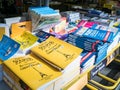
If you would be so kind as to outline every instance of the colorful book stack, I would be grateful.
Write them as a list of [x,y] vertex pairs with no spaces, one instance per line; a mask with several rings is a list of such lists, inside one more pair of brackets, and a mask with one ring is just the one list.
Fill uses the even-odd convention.
[[[119,29],[120,31],[120,23],[113,20],[101,18],[89,18],[90,21],[84,20],[86,19],[80,21],[80,13],[78,12],[69,11],[60,13],[49,7],[30,7],[28,12],[32,21],[21,22],[12,24],[11,35],[9,35],[9,30],[7,26],[0,24],[0,60],[0,80],[4,80],[13,90],[61,90],[63,86],[68,84],[70,82],[76,77],[83,73],[93,66],[101,64],[100,62],[104,59],[109,52],[120,42]],[[103,15],[103,13],[98,11],[94,11],[90,10],[90,15],[95,14],[98,16]],[[87,83],[87,74],[85,83],[84,83],[84,79],[82,80],[84,84],[88,84]],[[3,64],[3,73],[1,72],[2,66]],[[69,90],[73,90],[72,86]],[[61,15],[66,16],[61,18]],[[67,30],[67,25],[72,25],[68,27]],[[64,39],[66,41],[61,41]],[[67,21],[66,18],[64,18],[67,17]]]
[[98,22],[89,21],[85,20],[81,20],[78,24],[77,27],[82,27],[80,26],[90,28],[95,24]]
[[71,11],[64,11],[66,12],[61,12],[61,14],[62,16],[67,18],[67,22],[75,22],[79,20],[80,20],[80,13],[79,12]]
[[[81,36],[70,34],[69,35],[67,39],[67,42],[80,48],[84,49],[86,52],[86,53],[89,52],[94,52],[94,53],[96,56],[95,60],[96,59],[94,63],[95,64],[101,61],[107,54],[107,50],[109,43],[105,43],[99,40],[92,39],[90,38],[86,38]],[[104,53],[101,53],[102,52]]]
[[95,60],[94,64],[96,64],[100,62],[107,54],[108,46],[111,45],[109,44],[113,42],[115,36],[117,35],[118,31],[119,30],[115,29],[112,32],[112,29],[108,29],[110,28],[102,25],[100,25],[94,22],[90,22],[83,20],[78,24],[78,29],[74,32],[68,35],[67,42],[83,49],[89,52],[95,52],[96,57]]
[[35,33],[35,37],[36,36],[39,38],[38,41],[40,43],[44,41],[51,36],[55,36],[54,35],[47,32],[43,31],[40,30],[39,32]]
[[97,53],[93,52],[89,52],[84,50],[81,54],[82,57],[80,63],[80,73],[83,73],[84,72],[89,68],[94,65],[96,55],[95,54]]
[[97,30],[93,29],[88,29],[81,35],[84,37],[90,38],[103,41],[104,42],[112,42],[113,38],[114,38],[113,35],[115,33],[108,31],[107,31],[96,29]]
[[32,31],[34,31],[38,29],[42,29],[45,28],[50,27],[50,25],[56,24],[59,20],[61,16],[60,16],[59,12],[58,12],[53,9],[49,7],[30,7],[29,10],[29,14],[32,21]]
[[72,33],[68,35],[67,42],[81,48],[87,51],[98,51],[103,47],[104,43],[99,40],[95,40],[95,39],[88,38],[74,34],[73,35]]
[[95,19],[94,22],[100,23],[102,25],[109,26],[110,22],[110,19],[100,18],[99,19]]
[[61,17],[60,22],[54,26],[49,30],[49,33],[53,34],[54,36],[55,34],[55,37],[63,40],[67,37],[68,33],[66,29],[65,31],[65,29],[68,23],[66,22],[66,18],[65,17]]
[[113,32],[113,39],[111,43],[110,41],[107,51],[108,54],[118,43],[119,41],[119,35],[120,29],[114,26],[115,22],[113,21],[111,21],[109,26],[99,25],[101,24],[97,25],[99,24],[95,24],[91,27],[94,29],[99,29],[100,30]]

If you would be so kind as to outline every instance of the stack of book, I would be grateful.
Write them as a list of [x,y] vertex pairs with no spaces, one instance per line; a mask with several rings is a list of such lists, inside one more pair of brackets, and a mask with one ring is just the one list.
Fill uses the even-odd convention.
[[66,31],[66,26],[69,24],[66,22],[66,18],[65,17],[61,17],[60,22],[54,26],[49,30],[49,33],[53,34],[54,36],[55,34],[55,37],[63,40],[67,37],[68,33],[67,29]]
[[113,32],[113,38],[112,42],[109,43],[109,48],[108,46],[107,53],[108,53],[118,44],[119,40],[119,33],[120,29],[114,26],[115,22],[113,21],[111,21],[109,26],[99,25],[101,24],[96,24],[91,27],[94,29],[100,29],[100,30]]
[[[54,82],[55,84],[55,80],[57,80],[57,79],[61,74],[61,73],[57,71],[43,62],[43,61],[39,60],[41,61],[37,60],[40,59],[32,55],[27,55],[24,57],[19,57],[10,59],[4,62],[4,68],[3,66],[4,73],[4,77],[9,81],[10,81],[13,86],[16,86],[16,88],[23,88],[21,89],[17,89],[19,90],[23,90],[28,88],[30,90],[50,90],[51,87],[52,89]],[[48,88],[50,89],[47,89]]]
[[39,43],[37,42],[38,38],[39,37],[37,37],[31,33],[27,31],[23,31],[22,33],[15,37],[13,39],[20,44],[20,48],[18,52],[17,54],[16,52],[16,56],[23,55],[25,55],[29,53],[30,52],[30,48],[31,48]]
[[[80,74],[80,64],[81,56],[80,54],[82,51],[83,50],[72,45],[61,40],[54,37],[50,36],[48,39],[36,46],[31,49],[31,52],[38,56],[39,57],[47,63],[58,70],[63,73],[62,78],[59,82],[58,80],[59,85],[59,89],[60,88],[71,80],[77,75]],[[58,85],[57,87],[55,86],[56,89],[58,89]]]
[[[117,34],[120,31],[116,29],[116,28],[112,30],[110,27],[105,27],[107,26],[100,25],[94,22],[90,22],[83,20],[76,26],[78,26],[78,30],[77,28],[76,31],[72,33],[69,34],[66,41],[71,44],[83,49],[89,52],[93,52],[97,53],[95,54],[96,56],[94,64],[96,64],[100,62],[107,54],[108,46],[111,45],[109,44],[113,42],[114,38]],[[117,40],[118,42],[118,37]],[[115,44],[116,46],[116,43]]]
[[96,55],[95,54],[97,53],[93,52],[83,51],[81,54],[82,57],[80,63],[80,73],[83,73],[84,72],[89,68],[93,66],[95,61]]
[[95,40],[95,39],[88,38],[74,34],[73,35],[72,33],[68,35],[67,42],[74,45],[87,51],[97,51],[103,47],[104,43],[99,40]]
[[75,22],[79,20],[80,20],[80,13],[79,12],[71,11],[64,11],[66,12],[61,12],[61,16],[66,17],[67,18],[67,22]]
[[81,49],[70,44],[54,37],[52,36],[49,37],[49,38],[35,46],[31,48],[31,53],[25,56],[17,57],[12,58],[5,61],[3,69],[4,69],[4,76],[3,76],[5,80],[11,82],[11,85],[19,90],[27,89],[32,90],[60,90],[62,87],[64,85],[73,79],[75,76],[80,74],[80,65],[81,55],[82,49]]
[[33,32],[38,29],[48,28],[49,27],[55,25],[58,21],[59,23],[59,20],[61,16],[59,12],[54,10],[55,9],[53,9],[49,7],[30,7],[29,10],[29,12],[28,12],[32,22],[32,30]]
[[82,20],[78,23],[77,27],[81,27],[81,26],[85,27],[90,28],[95,24],[98,22],[84,20]]
[[109,43],[105,43],[103,47],[98,51],[96,53],[95,63],[93,64],[98,64],[99,63],[106,57],[108,48],[110,44]]
[[35,36],[39,37],[38,38],[38,42],[40,43],[44,41],[50,37],[51,36],[56,36],[47,32],[43,31],[40,30],[39,32],[35,33]]

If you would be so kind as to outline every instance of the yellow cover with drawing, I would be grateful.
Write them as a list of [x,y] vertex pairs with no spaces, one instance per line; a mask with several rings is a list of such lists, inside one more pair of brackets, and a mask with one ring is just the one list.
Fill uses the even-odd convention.
[[[31,49],[32,52],[41,58],[43,59],[41,60],[43,60],[54,67],[61,71],[65,69],[65,68],[74,62],[73,66],[76,66],[76,64],[77,63],[78,66],[80,62],[80,58],[77,57],[80,57],[80,53],[82,52],[82,49],[81,49],[66,42],[52,36],[51,35],[48,39],[41,43],[37,45],[32,48]],[[74,63],[75,60],[78,59],[77,62],[75,62]],[[70,66],[68,69],[71,68]]]
[[23,33],[15,37],[14,36],[14,40],[18,42],[19,44],[20,42],[21,47],[20,45],[20,49],[24,50],[25,49],[29,48],[30,47],[35,43],[36,43],[38,39],[39,38],[35,36],[30,33],[31,32],[24,31]]
[[[54,83],[55,83],[56,80],[60,78],[61,74],[62,73],[56,70],[52,67],[48,65],[41,60],[38,60],[39,58],[29,54],[30,55],[27,55],[23,57],[12,58],[8,60],[7,60],[3,63],[12,71],[25,83],[33,90],[46,90],[49,86],[50,85]],[[47,90],[50,90],[48,88]]]

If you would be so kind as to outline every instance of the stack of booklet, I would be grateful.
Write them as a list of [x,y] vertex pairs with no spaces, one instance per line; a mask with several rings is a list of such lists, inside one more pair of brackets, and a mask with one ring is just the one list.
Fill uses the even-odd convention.
[[72,33],[68,35],[67,42],[74,45],[87,51],[97,51],[101,49],[103,47],[104,43],[99,40],[95,40],[95,39],[88,38],[74,34],[72,34]]
[[66,17],[67,18],[67,22],[75,22],[79,20],[80,20],[80,13],[79,12],[71,11],[64,11],[66,12],[61,12],[62,17]]
[[30,48],[31,48],[39,43],[37,42],[38,38],[39,37],[34,36],[34,35],[27,31],[23,31],[21,34],[13,38],[14,40],[20,44],[20,48],[18,52],[17,51],[16,56],[23,55],[25,55],[29,53],[30,52]]
[[82,57],[80,63],[80,73],[83,73],[84,72],[89,68],[94,65],[96,56],[95,54],[97,53],[93,52],[83,51],[81,54]]
[[[119,31],[119,30],[113,27],[114,28],[112,28],[102,25],[99,24],[94,22],[90,22],[83,20],[77,25],[78,29],[77,28],[75,32],[69,34],[66,41],[71,44],[83,49],[89,52],[95,52],[96,57],[95,60],[94,64],[96,64],[100,62],[107,54],[108,47],[114,40],[114,39],[118,33]],[[114,42],[115,46],[117,43]],[[116,39],[117,41],[118,43],[118,38]],[[110,52],[110,47],[109,50]]]
[[46,40],[31,48],[31,53],[25,56],[17,57],[9,59],[4,62],[4,78],[7,82],[7,79],[14,87],[18,89],[16,86],[23,89],[19,89],[22,90],[28,88],[31,90],[60,90],[63,85],[64,85],[73,79],[75,76],[80,74],[80,65],[81,55],[82,49],[74,46],[68,43],[56,38],[52,36],[46,39]]
[[30,7],[29,10],[29,12],[28,12],[32,21],[32,31],[34,31],[38,29],[48,28],[49,27],[56,24],[58,21],[59,23],[59,20],[61,17],[60,13],[57,11],[56,11],[53,9],[49,7]]
[[59,79],[59,78],[61,74],[62,73],[58,71],[48,65],[39,58],[32,55],[25,55],[27,56],[14,58],[8,60],[4,62],[3,71],[4,69],[3,75],[4,73],[4,79],[6,79],[10,82],[13,87],[12,88],[14,87],[19,90],[23,90],[27,89],[32,90],[53,90],[53,87],[56,80]]

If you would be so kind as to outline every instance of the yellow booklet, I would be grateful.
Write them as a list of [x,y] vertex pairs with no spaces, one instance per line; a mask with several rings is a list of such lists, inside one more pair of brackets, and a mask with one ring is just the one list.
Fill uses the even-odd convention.
[[0,41],[2,38],[3,34],[5,34],[5,28],[4,27],[0,27]]
[[1,59],[0,61],[0,65],[3,63]]
[[31,32],[24,31],[22,34],[16,37],[14,37],[14,40],[18,42],[19,44],[20,42],[21,47],[20,45],[20,49],[24,50],[30,47],[36,42],[37,42],[38,39],[39,38],[35,36],[30,33]]
[[61,74],[61,72],[59,72],[52,67],[48,65],[44,62],[42,60],[38,60],[39,58],[29,54],[30,55],[27,55],[23,57],[12,58],[8,60],[7,60],[3,63],[12,71],[25,83],[33,90],[47,90],[44,88],[46,88],[51,84],[53,84],[56,80],[60,78]]
[[66,70],[78,65],[79,67],[80,63],[79,65],[80,61],[80,54],[82,51],[83,50],[70,44],[54,37],[52,36],[50,36],[47,40],[41,43],[36,46],[35,46],[32,48],[31,49],[32,52],[41,58],[43,59],[41,60],[43,60],[59,70],[63,70],[67,69]]
[[8,38],[10,33],[9,28],[6,24],[0,23],[0,40],[1,40],[4,33],[6,36],[7,34]]

